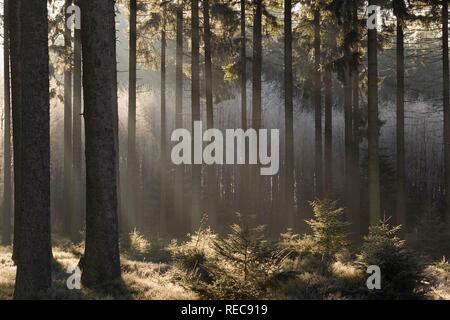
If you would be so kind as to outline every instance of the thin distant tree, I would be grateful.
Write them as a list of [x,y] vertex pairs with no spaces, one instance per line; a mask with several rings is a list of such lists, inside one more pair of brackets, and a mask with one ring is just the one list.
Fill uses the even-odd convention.
[[285,188],[284,193],[285,197],[284,201],[285,205],[285,209],[288,226],[292,228],[294,224],[294,143],[293,105],[293,84],[292,61],[292,0],[285,0],[284,5],[284,80],[285,102],[285,126],[286,131],[285,136]]
[[12,223],[12,206],[11,165],[11,109],[10,76],[10,61],[9,38],[9,0],[4,0],[3,4],[4,20],[3,18],[4,42],[4,110],[4,147],[3,163],[4,173],[3,177],[4,179],[3,202],[2,241],[2,245],[11,245]]
[[[73,91],[72,142],[73,152],[72,150],[73,164],[73,182],[72,205],[72,218],[71,220],[73,225],[71,235],[71,240],[76,241],[82,240],[79,230],[81,230],[83,225],[84,215],[85,199],[83,195],[82,162],[83,155],[82,154],[82,59],[81,36],[81,30],[76,28],[74,29],[74,41],[73,48],[74,54],[73,58],[74,62],[73,71]],[[81,0],[74,0],[74,4],[79,6]]]
[[322,131],[322,127],[321,82],[321,42],[320,25],[321,15],[319,9],[315,9],[313,13],[314,17],[313,23],[314,33],[314,96],[315,130],[315,195],[320,198],[323,194],[323,173]]
[[[192,133],[193,133],[195,121],[200,121],[200,80],[199,57],[199,0],[191,0],[191,72],[192,76],[191,83],[191,97],[192,119]],[[201,165],[197,165],[192,161],[192,196],[191,229],[193,230],[197,230],[200,224],[201,218]],[[194,159],[194,153],[192,153],[192,160]],[[192,138],[192,144],[194,143]]]
[[166,29],[166,9],[164,4],[162,4],[162,13],[161,36],[161,53],[160,60],[161,68],[160,72],[161,78],[161,118],[161,133],[160,142],[161,146],[160,165],[160,213],[159,220],[160,234],[164,235],[167,230],[166,220],[167,218],[167,178],[167,155],[166,130],[167,132],[166,123]]
[[[368,187],[369,209],[369,223],[372,225],[378,224],[381,216],[380,207],[380,180],[379,157],[379,139],[378,116],[378,55],[377,57],[378,33],[377,28],[372,28],[368,30]],[[369,6],[375,5],[377,4],[377,0],[369,0]]]
[[[210,129],[214,128],[214,119],[213,96],[213,88],[211,42],[210,10],[209,0],[204,0],[203,5],[204,38],[205,71],[205,86],[206,108],[207,128]],[[216,187],[217,183],[216,178],[216,170],[215,166],[208,166],[207,171],[207,205],[210,224],[214,226],[216,223],[216,212],[217,192]]]
[[118,239],[117,194],[116,156],[117,148],[117,116],[117,79],[115,17],[114,0],[81,0],[82,22],[83,74],[85,131],[86,167],[86,230],[85,251],[82,264],[83,271],[82,276],[82,283],[89,287],[100,285],[121,277]]
[[126,195],[127,213],[128,223],[124,221],[130,228],[135,227],[137,218],[136,205],[137,198],[136,197],[137,190],[136,186],[137,180],[137,169],[136,146],[136,83],[137,79],[136,75],[137,61],[136,48],[137,40],[137,0],[129,0],[129,53],[129,71],[128,106],[128,140],[127,163],[127,175],[126,179],[127,183]]
[[[262,23],[263,5],[262,0],[254,0],[253,37],[253,49],[252,72],[252,128],[258,131],[261,127],[262,117]],[[260,193],[261,189],[261,180],[256,166],[254,166],[251,174],[252,184],[251,191],[252,213],[259,215],[261,207],[261,197]]]
[[39,297],[51,287],[51,261],[52,257],[51,248],[50,203],[50,129],[48,23],[47,1],[43,0],[27,1],[18,0],[10,3],[10,21],[15,21],[11,25],[11,39],[12,55],[17,54],[20,49],[20,56],[15,56],[12,63],[13,109],[13,117],[20,121],[21,125],[13,128],[14,149],[20,150],[20,156],[14,158],[15,171],[20,173],[16,178],[17,186],[20,190],[16,208],[15,243],[14,261],[17,266],[16,279],[14,295],[14,299],[27,299]]
[[64,8],[63,8],[65,16],[64,31],[64,49],[65,53],[68,58],[66,62],[64,74],[64,172],[63,195],[64,214],[63,225],[63,232],[66,236],[70,236],[75,233],[70,230],[75,227],[72,221],[71,206],[72,202],[71,199],[73,191],[72,188],[72,164],[73,160],[72,153],[72,77],[72,59],[71,55],[72,47],[72,35],[67,23],[71,16],[71,14],[67,13],[67,9],[72,5],[72,0],[65,0]]
[[[246,0],[240,0],[240,71],[240,82],[241,104],[241,125],[242,129],[246,131],[248,127],[247,106],[247,67],[246,46],[247,42],[246,27]],[[240,179],[241,188],[240,197],[240,205],[242,213],[244,214],[248,213],[248,166],[241,166]],[[248,159],[248,152],[246,152],[246,159]]]
[[[176,88],[175,99],[175,124],[176,128],[183,128],[183,51],[183,28],[184,24],[183,9],[183,4],[181,3],[176,6],[176,59],[175,84]],[[176,167],[175,176],[175,213],[177,220],[179,223],[177,233],[182,234],[185,226],[185,218],[183,214],[184,196],[184,166],[181,165]]]
[[397,41],[396,52],[396,80],[397,84],[396,93],[396,101],[397,113],[396,117],[397,145],[397,188],[396,213],[397,223],[403,225],[406,223],[406,181],[405,158],[405,130],[404,125],[405,89],[405,61],[404,36],[405,18],[407,14],[407,10],[405,2],[402,0],[393,1],[394,14],[396,17],[396,37]]

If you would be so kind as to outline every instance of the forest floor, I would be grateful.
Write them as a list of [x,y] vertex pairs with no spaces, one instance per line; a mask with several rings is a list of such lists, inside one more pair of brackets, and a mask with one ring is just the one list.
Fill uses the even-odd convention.
[[[189,286],[187,273],[174,265],[167,256],[161,255],[161,248],[153,252],[148,252],[144,255],[139,253],[140,248],[132,250],[122,250],[121,262],[122,268],[122,280],[94,291],[82,287],[80,290],[69,290],[66,283],[70,275],[66,271],[71,267],[77,265],[83,251],[83,245],[73,245],[68,241],[60,239],[54,242],[53,249],[54,260],[53,265],[54,286],[43,299],[69,300],[78,299],[109,300],[113,299],[124,300],[188,300],[203,299]],[[265,298],[274,299],[361,299],[361,296],[349,294],[355,287],[355,278],[358,272],[353,262],[336,261],[332,266],[332,273],[329,279],[310,271],[299,274],[295,282],[290,282],[280,290],[273,291]],[[431,263],[425,270],[425,279],[431,283],[430,289],[423,298],[432,300],[450,300],[450,268],[448,263]],[[13,297],[16,268],[11,260],[12,247],[0,247],[0,300],[7,300]],[[321,293],[328,291],[326,295]]]
[[[97,299],[108,300],[112,299],[127,300],[189,300],[198,299],[197,295],[188,289],[188,286],[183,283],[185,274],[166,263],[157,263],[153,262],[137,261],[125,255],[121,255],[122,275],[122,281],[100,289],[95,291],[84,288],[80,290],[69,290],[66,283],[70,274],[66,273],[67,269],[78,264],[82,251],[82,247],[72,245],[67,242],[58,241],[53,247],[53,254],[54,258],[53,269],[54,283],[53,287],[44,299],[60,299],[64,300],[79,299]],[[12,247],[0,247],[0,300],[12,299],[13,295],[16,269],[11,259],[12,253]]]

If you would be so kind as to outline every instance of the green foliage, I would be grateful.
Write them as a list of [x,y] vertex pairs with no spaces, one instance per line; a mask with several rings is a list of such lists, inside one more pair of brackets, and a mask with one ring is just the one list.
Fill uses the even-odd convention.
[[348,245],[347,232],[347,228],[350,224],[343,221],[343,216],[344,210],[338,207],[335,201],[327,200],[316,200],[310,203],[313,209],[314,218],[305,222],[312,228],[312,235],[308,235],[304,237],[303,242],[305,247],[309,246],[312,253],[319,254],[324,261],[331,261],[335,255]]
[[416,297],[424,293],[426,289],[423,284],[423,266],[415,255],[406,248],[406,242],[398,237],[401,226],[391,227],[386,220],[377,225],[369,227],[369,234],[365,237],[360,253],[357,258],[358,265],[364,272],[368,266],[374,265],[379,266],[381,270],[381,290],[370,290],[369,296],[386,299],[400,299]]
[[204,218],[199,229],[195,233],[191,235],[188,241],[180,244],[175,240],[172,241],[168,248],[175,265],[181,269],[187,272],[188,275],[195,283],[197,280],[202,281],[210,281],[211,277],[208,265],[216,261],[216,255],[213,246],[214,241],[217,239],[217,234],[213,232],[210,228],[205,226],[205,218]]

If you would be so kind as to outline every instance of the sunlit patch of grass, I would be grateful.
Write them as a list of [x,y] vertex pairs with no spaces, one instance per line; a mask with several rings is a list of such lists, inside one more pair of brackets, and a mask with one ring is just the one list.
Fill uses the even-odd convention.
[[431,290],[427,295],[428,299],[441,300],[450,300],[450,264],[446,258],[441,259],[443,260],[429,266],[426,270],[427,277],[429,278],[432,283]]
[[[138,261],[131,260],[127,257],[122,256],[122,279],[103,287],[92,290],[83,287],[79,290],[68,290],[66,282],[70,275],[65,272],[70,266],[77,265],[83,250],[83,245],[73,245],[66,241],[58,241],[53,247],[53,286],[43,298],[48,299],[64,300],[83,299],[119,300],[140,299],[144,300],[157,299],[165,300],[198,299],[197,295],[188,289],[184,283],[186,276],[183,272],[167,264]],[[16,269],[11,259],[12,247],[0,247],[0,300],[12,299],[13,295]]]
[[16,269],[11,259],[12,253],[12,247],[0,247],[0,300],[10,299],[12,297],[14,289],[14,285]]

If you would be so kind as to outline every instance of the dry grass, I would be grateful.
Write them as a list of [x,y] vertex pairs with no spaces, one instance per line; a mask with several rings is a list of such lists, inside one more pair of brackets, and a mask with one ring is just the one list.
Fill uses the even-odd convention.
[[[59,241],[53,248],[54,263],[53,268],[54,282],[53,287],[44,298],[47,299],[61,299],[65,300],[78,299],[100,299],[104,300],[113,299],[126,300],[130,299],[149,300],[185,300],[198,299],[197,295],[188,289],[184,282],[184,274],[180,271],[167,264],[135,261],[131,260],[124,256],[122,258],[122,281],[112,284],[107,287],[96,290],[91,290],[82,287],[81,290],[71,290],[67,289],[66,282],[68,275],[65,271],[71,266],[77,264],[83,250],[82,246],[74,246],[67,242]],[[13,295],[16,269],[11,260],[11,247],[0,247],[0,300],[12,299]]]

